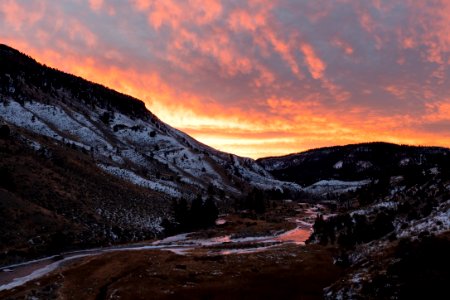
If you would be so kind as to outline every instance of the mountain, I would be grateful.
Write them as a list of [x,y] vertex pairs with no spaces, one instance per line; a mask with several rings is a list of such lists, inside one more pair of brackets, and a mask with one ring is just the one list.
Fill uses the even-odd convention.
[[314,194],[324,195],[330,192],[345,192],[366,185],[375,180],[386,181],[389,177],[405,175],[409,177],[418,176],[423,172],[428,173],[447,172],[447,165],[450,155],[450,149],[439,147],[424,147],[400,145],[378,142],[370,143],[356,144],[315,149],[304,152],[284,156],[259,159],[256,161],[261,165],[277,179],[294,182],[304,187],[306,192],[310,192]]
[[327,216],[318,216],[313,227],[314,231],[309,240],[310,243],[336,247],[340,253],[335,258],[335,263],[343,265],[348,268],[345,276],[324,290],[324,298],[329,299],[440,299],[444,293],[450,276],[448,271],[450,242],[450,149],[435,147],[424,147],[406,146],[383,143],[368,143],[318,149],[281,157],[275,157],[257,160],[278,179],[293,181],[304,186],[304,191],[335,206],[335,213]]
[[[437,147],[423,147],[378,143],[370,143],[322,148],[285,156],[254,160],[218,151],[169,126],[147,110],[143,102],[102,86],[42,65],[8,46],[0,45],[0,265],[67,251],[150,239],[164,234],[162,225],[168,220],[193,220],[192,206],[203,212],[206,205],[217,216],[216,204],[222,212],[231,212],[221,226],[194,233],[193,238],[207,237],[214,241],[213,247],[182,258],[200,265],[211,281],[211,265],[222,265],[227,259],[213,251],[215,246],[234,251],[231,239],[246,241],[260,238],[273,240],[273,236],[258,237],[266,226],[277,232],[301,226],[286,233],[309,231],[316,215],[308,246],[276,245],[247,256],[232,256],[227,266],[239,275],[235,290],[239,290],[242,262],[258,278],[257,287],[268,280],[254,263],[255,258],[264,258],[278,279],[281,274],[298,283],[284,267],[293,259],[300,267],[296,270],[301,274],[311,266],[328,264],[341,278],[323,290],[325,299],[438,299],[444,294],[449,281],[450,219],[450,149]],[[117,253],[124,262],[119,271],[113,263],[110,274],[121,272],[126,281],[139,285],[144,274],[165,282],[167,278],[147,271],[130,276],[132,270],[143,270],[141,260],[132,260],[142,255],[148,264],[147,253]],[[158,272],[164,269],[179,272],[188,270],[186,264],[179,264],[181,255],[174,258],[164,253],[161,263],[153,264]],[[106,281],[100,284],[98,298],[103,298],[115,275],[104,274]],[[302,254],[321,253],[315,261],[307,261]],[[235,277],[234,273],[217,273],[221,282],[228,282],[226,276]],[[110,265],[110,258],[99,255],[98,259]],[[42,286],[43,292],[55,293],[59,291]],[[177,276],[172,276],[178,288],[182,286]],[[192,202],[190,214],[186,215],[188,202]],[[85,278],[85,272],[80,272],[75,279]],[[30,296],[39,285],[32,283]],[[171,239],[187,239],[186,234]],[[96,257],[85,264],[96,264]],[[193,268],[186,275],[190,282]],[[321,269],[311,275],[319,277]],[[64,281],[63,275],[52,274]],[[63,255],[50,259],[64,259]]]
[[77,245],[95,245],[116,242],[126,242],[144,239],[161,233],[161,220],[168,216],[168,209],[172,199],[194,199],[197,195],[213,197],[221,208],[229,207],[237,198],[242,197],[255,188],[262,190],[295,193],[302,190],[297,184],[276,180],[254,160],[218,151],[201,143],[184,133],[166,124],[145,108],[143,102],[105,87],[42,65],[31,58],[5,45],[0,45],[0,121],[2,136],[0,143],[0,192],[2,199],[0,241],[5,258],[15,252],[19,257],[50,248],[57,252],[62,247]]

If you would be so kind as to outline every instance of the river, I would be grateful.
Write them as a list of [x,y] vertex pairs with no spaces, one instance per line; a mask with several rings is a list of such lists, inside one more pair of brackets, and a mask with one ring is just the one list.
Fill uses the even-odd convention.
[[[297,228],[291,230],[268,236],[251,236],[240,238],[234,238],[230,235],[203,239],[191,238],[192,233],[186,233],[170,237],[147,244],[139,243],[141,244],[126,245],[69,252],[40,259],[4,267],[0,268],[0,291],[12,289],[39,278],[61,268],[66,265],[87,256],[93,256],[111,252],[126,251],[158,250],[163,251],[171,251],[180,255],[189,255],[189,252],[198,249],[207,249],[206,255],[216,255],[241,254],[264,251],[288,243],[302,245],[309,237],[311,233],[312,223],[306,222],[302,219],[293,219],[297,224]],[[312,216],[318,211],[314,208],[306,211],[307,215]]]

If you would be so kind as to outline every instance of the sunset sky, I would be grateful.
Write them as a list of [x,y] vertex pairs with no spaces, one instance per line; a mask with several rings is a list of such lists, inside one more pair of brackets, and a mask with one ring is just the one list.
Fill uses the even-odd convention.
[[290,153],[323,146],[370,141],[383,141],[411,144],[450,146],[450,1],[388,0],[249,0],[152,0],[57,0],[0,0],[0,42],[13,47],[48,65],[102,84],[143,100],[149,109],[167,123],[218,149],[253,158]]

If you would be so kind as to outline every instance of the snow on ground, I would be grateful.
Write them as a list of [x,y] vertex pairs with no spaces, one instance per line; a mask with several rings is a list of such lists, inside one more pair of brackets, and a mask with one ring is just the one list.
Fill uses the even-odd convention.
[[372,181],[368,180],[355,181],[351,181],[329,180],[322,180],[315,183],[303,189],[307,192],[314,194],[320,195],[324,195],[328,193],[343,193],[356,190],[361,187],[370,183]]
[[397,208],[398,204],[397,202],[391,201],[383,201],[385,202],[380,202],[376,204],[366,207],[366,208],[353,211],[350,214],[351,216],[356,215],[368,215],[372,213],[374,211],[380,208],[384,208],[392,210],[394,210]]
[[400,159],[399,166],[406,166],[410,164],[411,160],[410,158],[405,158],[401,160]]
[[90,255],[88,254],[81,254],[79,255],[75,255],[64,259],[59,261],[54,262],[48,265],[43,268],[38,269],[34,271],[30,274],[26,276],[19,278],[14,279],[13,281],[7,284],[3,285],[0,286],[0,291],[12,289],[16,287],[20,286],[28,282],[41,277],[55,270],[61,265],[66,262],[71,260],[84,257]]
[[188,237],[189,234],[192,234],[190,233],[184,233],[168,237],[161,240],[156,241],[151,244],[154,245],[158,245],[172,243],[183,241],[185,241]]
[[[81,124],[76,121],[65,112],[62,109],[36,102],[26,102],[23,106],[14,101],[9,101],[8,104],[2,103],[0,106],[0,116],[6,121],[17,126],[31,131],[38,134],[49,137],[58,141],[69,142],[81,148],[89,150],[91,145],[100,145],[113,149],[107,142],[90,129]],[[78,140],[72,140],[64,138],[57,132],[50,128],[49,123],[61,132],[65,132],[74,137]],[[37,146],[35,144],[31,146]]]
[[427,217],[419,220],[412,221],[410,226],[403,230],[399,225],[396,229],[398,237],[405,237],[418,236],[422,232],[428,231],[429,232],[438,233],[450,230],[450,199],[445,202],[440,204],[440,206]]
[[358,161],[357,164],[357,168],[358,166],[359,170],[364,170],[369,169],[373,167],[373,164],[371,162],[367,161]]
[[[31,272],[27,275],[19,278],[15,278],[10,282],[0,286],[0,291],[12,289],[48,274],[56,270],[67,262],[84,257],[98,255],[104,253],[123,251],[155,250],[170,251],[180,255],[188,255],[190,250],[197,248],[214,246],[227,245],[226,249],[211,250],[210,254],[216,255],[218,252],[224,255],[231,254],[242,254],[263,251],[267,250],[278,245],[277,242],[282,243],[287,243],[298,242],[294,239],[298,236],[295,229],[287,232],[281,232],[276,235],[268,236],[233,238],[229,236],[216,237],[208,239],[189,239],[190,232],[170,237],[148,244],[140,244],[129,246],[118,246],[107,248],[100,248],[63,253],[64,258],[57,261],[52,261],[56,256],[49,257],[20,264],[8,266],[0,270],[9,269],[13,273],[15,268],[25,267]],[[247,244],[254,243],[254,247],[244,248],[240,247],[240,244]],[[236,248],[230,248],[229,245],[236,245]],[[47,264],[41,265],[47,261]]]
[[265,169],[268,171],[272,171],[282,169],[286,164],[282,161],[279,161],[275,162],[265,163]]
[[[158,216],[154,216],[148,213],[141,210],[131,209],[119,209],[108,208],[103,206],[96,209],[96,213],[101,216],[115,223],[125,224],[132,227],[137,228],[144,229],[155,233],[159,233],[164,230],[161,224],[162,219]],[[130,204],[135,199],[129,199]]]
[[28,138],[22,137],[22,140],[26,142],[30,148],[31,148],[36,151],[38,151],[42,149],[42,145],[38,142],[34,140]]
[[71,116],[80,124],[94,131],[99,135],[101,135],[98,131],[96,127],[91,120],[90,120],[83,115],[77,112],[73,111],[71,111]]
[[81,127],[80,124],[71,118],[60,108],[55,106],[47,105],[37,102],[26,102],[23,107],[31,112],[35,115],[35,116],[44,121],[53,125],[57,128],[62,131],[69,131],[75,128]]
[[[216,170],[219,166],[227,168],[232,164],[235,171],[251,184],[261,189],[268,190],[272,189],[302,191],[301,187],[297,184],[275,180],[268,172],[251,159],[241,158],[226,153],[222,153],[199,143],[185,134],[159,121],[155,123],[140,119],[133,119],[118,112],[113,112],[109,126],[113,134],[108,136],[99,126],[101,123],[100,118],[107,110],[97,108],[84,114],[78,112],[68,107],[44,104],[36,101],[27,102],[22,105],[13,100],[8,100],[7,104],[0,104],[0,115],[5,121],[38,134],[43,135],[67,144],[72,144],[92,152],[93,156],[105,165],[112,161],[124,167],[115,169],[107,168],[108,172],[137,184],[171,195],[179,195],[179,191],[173,188],[168,188],[166,183],[156,182],[140,177],[131,170],[140,168],[147,169],[152,166],[152,160],[162,163],[171,171],[180,175],[181,182],[198,186],[205,186],[211,184],[215,187],[237,193],[241,192],[223,180],[223,175]],[[33,142],[29,146],[37,150],[42,147],[37,143]],[[134,165],[125,169],[125,161],[131,161]]]
[[156,191],[161,192],[173,197],[181,197],[181,193],[173,187],[161,184],[160,182],[151,181],[140,176],[131,171],[116,167],[112,166],[102,165],[104,164],[98,164],[99,167],[108,173],[120,178],[128,181],[137,185]]
[[38,119],[34,117],[34,114],[29,111],[22,106],[18,103],[14,101],[9,101],[7,105],[4,103],[0,104],[0,115],[5,121],[15,125],[19,127],[27,129],[35,133],[60,140],[63,138],[56,133],[56,132],[51,129],[44,123]]
[[217,173],[211,165],[205,158],[202,154],[197,154],[192,152],[191,150],[182,148],[176,151],[168,152],[167,157],[168,162],[172,164],[181,170],[188,173],[194,178],[204,177],[206,176],[212,180],[220,180],[221,176]]
[[438,167],[434,167],[430,169],[429,170],[430,174],[436,175],[440,174],[439,168]]
[[[26,102],[24,107],[35,115],[36,117],[45,122],[52,125],[60,131],[67,133],[76,137],[87,147],[89,145],[108,146],[109,149],[113,147],[101,137],[98,133],[91,129],[92,125],[79,115],[76,118],[68,115],[64,110],[59,107],[44,104],[37,102]],[[79,123],[78,119],[83,121]]]
[[[186,172],[194,178],[204,178],[211,184],[219,188],[224,186],[221,176],[216,171],[202,152],[197,152],[183,145],[178,139],[182,138],[186,141],[189,139],[180,134],[175,130],[164,133],[157,131],[155,137],[149,137],[149,132],[154,129],[145,124],[140,124],[140,129],[136,130],[129,129],[139,123],[117,113],[115,113],[114,123],[131,127],[119,130],[114,134],[121,140],[127,142],[131,142],[139,148],[144,149],[154,149],[157,143],[159,150],[152,151],[154,159],[166,164],[173,171],[182,173]],[[272,179],[270,175],[262,168],[253,162],[249,162],[249,166],[242,166],[239,159],[235,159],[235,166],[240,172],[242,176],[260,188],[267,189],[272,189],[277,188],[281,190],[285,188],[297,190],[301,190],[300,186],[290,183],[282,182]],[[130,151],[122,152],[122,156],[127,158],[139,165],[145,164],[145,159],[136,152]],[[210,155],[211,160],[223,165],[227,163],[221,157]],[[189,183],[194,181],[182,175],[182,181]]]
[[341,169],[343,166],[343,161],[339,161],[333,165],[333,168],[336,169]]
[[[434,209],[432,213],[428,216],[419,220],[407,221],[411,224],[406,228],[402,227],[403,222],[397,222],[395,225],[395,231],[397,238],[405,238],[418,239],[420,234],[427,231],[434,234],[438,234],[450,230],[450,200],[447,200]],[[350,299],[357,298],[358,292],[362,287],[362,282],[367,282],[371,280],[371,271],[365,268],[361,268],[347,274],[346,279],[351,285],[342,287],[338,290],[334,291],[332,286],[324,289],[324,293],[325,299]],[[357,250],[353,251],[349,258],[353,265],[357,265],[369,261],[373,259],[381,249],[386,249],[389,244],[389,240],[385,239],[379,239],[358,246]],[[387,201],[374,205],[374,207],[380,207],[395,208],[396,203]],[[367,214],[367,210],[361,212]],[[373,206],[370,210],[374,210]]]
[[[124,125],[131,128],[132,127],[138,125],[142,125],[145,123],[141,122],[140,123],[140,119],[136,120],[134,120],[127,116],[123,114],[117,112],[113,114],[115,115],[111,121],[111,124],[114,125]],[[99,117],[102,113],[107,112],[109,112],[106,110],[98,110],[99,112]]]
[[116,137],[117,137],[122,141],[128,143],[137,144],[141,146],[142,147],[149,147],[153,146],[158,143],[155,139],[150,137],[149,132],[146,127],[140,127],[139,129],[135,129],[127,128],[121,129],[115,132]]
[[[278,189],[282,191],[285,189],[297,191],[302,191],[302,187],[297,184],[289,182],[280,181],[275,179],[266,171],[262,168],[258,168],[258,172],[251,170],[248,166],[242,165],[239,159],[234,159],[234,167],[238,170],[242,177],[246,179],[254,185],[261,189],[265,190],[269,190]],[[252,162],[247,161],[247,164],[252,164]]]
[[133,149],[124,149],[126,150],[121,150],[120,153],[121,157],[129,160],[137,165],[142,166],[147,166],[148,164],[148,159],[138,152]]

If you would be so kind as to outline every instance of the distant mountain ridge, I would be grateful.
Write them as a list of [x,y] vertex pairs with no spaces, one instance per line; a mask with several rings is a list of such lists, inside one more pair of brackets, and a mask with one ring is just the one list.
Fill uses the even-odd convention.
[[420,169],[443,168],[442,162],[446,162],[450,154],[450,149],[442,147],[430,147],[399,145],[381,142],[354,144],[314,149],[299,153],[291,154],[284,156],[263,158],[256,160],[277,179],[295,182],[303,186],[308,186],[321,180],[332,180],[355,181],[378,177],[399,175],[410,169],[420,167]]

